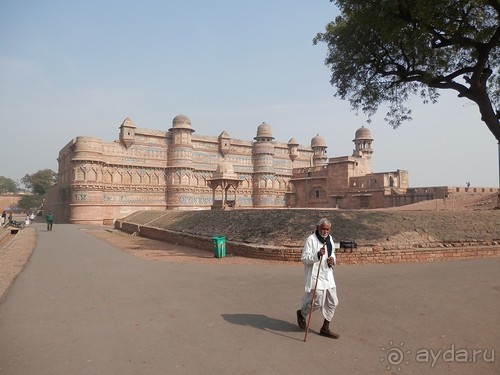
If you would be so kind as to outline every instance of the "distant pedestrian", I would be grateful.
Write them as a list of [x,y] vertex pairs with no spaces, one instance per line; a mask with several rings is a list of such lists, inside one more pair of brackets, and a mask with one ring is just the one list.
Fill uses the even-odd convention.
[[47,227],[47,231],[51,231],[53,226],[54,218],[54,216],[50,210],[49,212],[46,216]]
[[467,182],[466,185],[467,190],[468,190],[470,186],[470,182]]
[[31,212],[30,218],[30,222],[33,222],[35,218],[35,216],[34,212]]
[[10,224],[13,220],[13,216],[12,211],[10,211],[8,217],[8,221]]
[[25,221],[25,225],[26,227],[30,225],[30,218],[29,214],[26,214]]
[[6,224],[7,216],[6,211],[4,210],[1,216],[0,223],[1,226],[4,226]]

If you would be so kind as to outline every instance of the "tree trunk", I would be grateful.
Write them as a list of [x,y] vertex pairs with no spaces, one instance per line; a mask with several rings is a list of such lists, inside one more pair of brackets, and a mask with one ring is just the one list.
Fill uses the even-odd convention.
[[497,141],[498,143],[498,148],[499,182],[499,187],[497,195],[497,203],[496,208],[500,210],[500,121],[498,117],[493,108],[489,99],[486,95],[481,95],[475,98],[469,98],[477,104],[481,115],[481,119],[487,126]]
[[500,209],[500,140],[498,143],[498,157],[499,175],[499,185],[497,197],[497,204],[496,208],[499,209]]

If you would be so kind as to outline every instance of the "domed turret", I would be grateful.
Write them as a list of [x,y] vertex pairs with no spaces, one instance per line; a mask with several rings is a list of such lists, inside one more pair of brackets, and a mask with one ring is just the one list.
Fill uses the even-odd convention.
[[191,120],[186,116],[182,114],[175,116],[172,122],[172,128],[169,129],[169,131],[173,131],[175,129],[187,129],[193,132],[195,132],[194,131],[191,126]]
[[353,152],[353,156],[371,158],[373,151],[371,147],[371,144],[373,140],[371,133],[369,129],[363,126],[355,132],[355,137],[353,141],[355,145],[355,149]]
[[268,206],[270,202],[274,202],[276,198],[276,194],[273,187],[273,183],[276,173],[273,162],[275,150],[275,144],[271,126],[263,122],[258,126],[257,135],[253,144],[253,162],[254,170],[252,183],[254,187],[253,194],[253,203],[254,207],[261,207]]
[[312,148],[317,147],[327,147],[326,143],[323,137],[317,135],[311,139],[311,146]]
[[369,129],[362,126],[362,127],[358,129],[355,133],[355,139],[373,140]]
[[192,142],[192,134],[194,130],[191,126],[191,121],[186,115],[181,114],[174,117],[172,121],[172,126],[169,130],[168,138],[170,139],[168,150],[167,163],[168,167],[183,168],[193,168],[193,156],[192,151],[193,147]]
[[[229,162],[223,159],[217,166],[212,178],[208,180],[208,185],[212,188],[213,194],[213,202],[212,209],[223,209],[235,207],[237,203],[236,191],[240,184],[239,176],[234,171],[233,165]],[[233,188],[234,196],[233,200],[228,200],[229,192],[230,188]],[[216,199],[216,190],[220,192],[222,200]],[[219,186],[221,190],[218,190]]]
[[[254,138],[255,140],[253,148],[254,155],[261,155],[261,161],[256,161],[256,165],[257,165],[268,166],[272,165],[272,162],[270,158],[274,153],[274,148],[275,146],[273,142],[274,138],[272,134],[271,126],[264,122],[258,126],[257,130],[257,134]],[[257,171],[260,168],[257,166]],[[268,159],[270,160],[263,160]]]
[[253,138],[256,140],[266,141],[270,141],[274,140],[274,138],[272,134],[272,131],[271,126],[264,122],[262,124],[258,126],[257,133],[256,137]]
[[238,179],[238,176],[234,171],[233,165],[229,162],[224,160],[218,164],[215,173],[214,171],[213,179]]
[[319,134],[317,135],[311,139],[311,147],[313,150],[314,155],[313,156],[313,165],[316,166],[321,166],[326,164],[327,158],[326,150],[327,146],[325,141],[323,137],[319,136]]

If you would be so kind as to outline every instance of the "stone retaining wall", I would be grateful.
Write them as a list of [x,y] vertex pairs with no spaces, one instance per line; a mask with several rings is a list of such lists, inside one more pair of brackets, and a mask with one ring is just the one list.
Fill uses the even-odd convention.
[[[473,242],[467,244],[459,242],[455,243],[435,243],[437,247],[429,248],[408,249],[405,245],[404,249],[391,249],[379,246],[365,246],[354,249],[350,252],[341,250],[337,253],[338,263],[343,264],[351,264],[356,265],[382,263],[405,263],[468,259],[500,256],[500,247],[496,242],[483,247],[481,243]],[[148,238],[190,247],[212,251],[212,239],[209,237],[196,235],[169,230],[139,225],[129,222],[115,221],[115,228],[131,234],[139,235]],[[302,248],[294,246],[274,246],[256,245],[231,241],[226,241],[226,254],[261,259],[284,261],[299,261]]]
[[353,264],[355,265],[380,263],[378,264],[393,263],[402,263],[425,262],[452,260],[459,260],[492,257],[500,257],[500,245],[493,247],[469,247],[465,248],[461,247],[447,248],[418,249],[412,250],[393,250],[389,251],[376,249],[357,251],[355,250],[351,253],[340,252],[336,255],[340,264]]
[[0,228],[0,242],[4,239],[8,237],[11,233],[10,228]]

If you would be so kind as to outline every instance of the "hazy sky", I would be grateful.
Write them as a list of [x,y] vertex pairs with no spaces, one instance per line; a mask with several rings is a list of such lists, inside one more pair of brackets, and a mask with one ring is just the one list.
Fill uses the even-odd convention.
[[339,13],[329,0],[262,0],[246,1],[224,0],[166,0],[162,1],[94,0],[79,1],[57,0],[0,0],[0,113],[2,145],[0,175],[16,180],[44,168],[57,169],[58,151],[76,136],[94,136],[110,142],[118,139],[119,125],[129,116],[139,128],[168,130],[174,117],[181,113],[190,117],[196,135],[218,135],[225,129],[232,138],[251,140],[262,121],[270,124],[276,141],[286,142],[293,137],[302,145],[310,145],[311,138],[318,134],[326,140],[328,157],[352,155],[354,132],[363,125],[369,128],[374,139],[373,172],[382,172],[403,169],[409,172],[411,186],[463,185],[497,187],[499,182],[497,143],[480,118],[477,107],[451,93],[444,93],[437,105],[422,105],[416,97],[412,121],[395,130],[384,121],[385,111],[381,110],[369,125],[364,114],[355,115],[346,102],[334,97],[334,88],[329,84],[330,74],[324,64],[326,45],[312,45],[312,38]]

